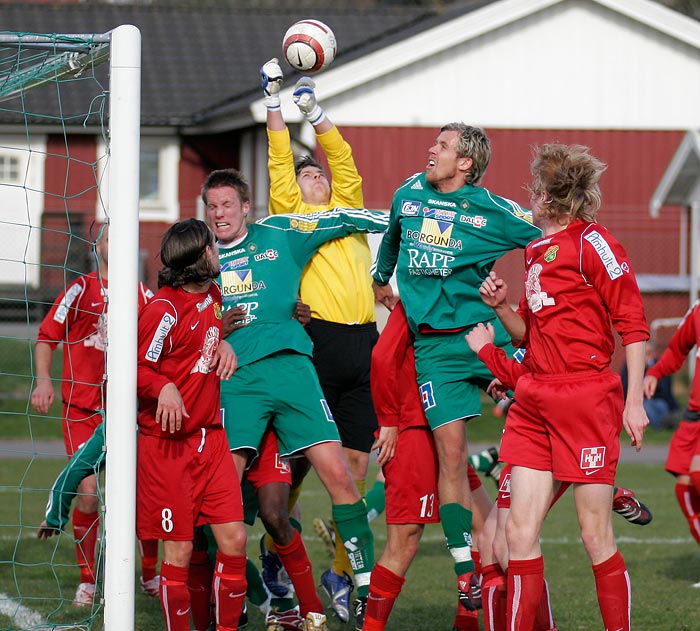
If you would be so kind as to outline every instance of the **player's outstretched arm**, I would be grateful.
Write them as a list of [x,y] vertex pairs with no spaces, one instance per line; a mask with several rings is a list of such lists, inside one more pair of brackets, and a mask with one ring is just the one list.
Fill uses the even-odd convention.
[[280,131],[285,129],[286,125],[281,113],[281,102],[279,94],[282,86],[284,76],[277,58],[272,58],[262,66],[260,70],[261,78],[261,86],[263,90],[264,98],[264,103],[267,109],[267,128],[275,131]]
[[490,306],[509,334],[515,344],[519,343],[525,335],[526,331],[526,327],[525,323],[519,314],[510,307],[507,302],[507,295],[508,287],[504,280],[497,276],[495,272],[491,271],[488,276],[482,283],[479,289],[482,300],[486,305]]
[[332,124],[317,101],[315,90],[316,84],[310,77],[302,77],[297,82],[293,94],[293,99],[302,114],[314,127],[317,134],[325,133],[332,128]]

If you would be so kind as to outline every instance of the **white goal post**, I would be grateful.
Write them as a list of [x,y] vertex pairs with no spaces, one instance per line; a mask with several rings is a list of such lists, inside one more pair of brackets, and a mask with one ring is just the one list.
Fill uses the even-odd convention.
[[[24,103],[26,91],[66,79],[76,78],[99,63],[109,60],[108,86],[102,93],[108,97],[108,129],[102,132],[108,146],[106,160],[111,182],[107,199],[102,199],[98,186],[98,202],[105,208],[110,228],[110,264],[108,268],[108,288],[109,318],[107,335],[106,454],[104,520],[103,529],[105,540],[104,585],[104,627],[106,631],[133,631],[135,600],[134,587],[136,542],[135,531],[136,429],[136,368],[138,293],[140,122],[141,78],[141,33],[134,25],[122,25],[105,34],[45,34],[10,32],[0,32],[0,48],[19,51],[4,66],[0,75],[0,102],[15,99]],[[27,219],[27,233],[41,232],[41,226]],[[24,268],[38,266],[38,262],[25,258]],[[32,118],[28,112],[24,120]]]
[[108,351],[107,355],[106,458],[105,525],[106,541],[105,588],[105,631],[134,630],[135,514],[136,445],[136,379],[138,288],[140,108],[141,88],[141,36],[136,26],[124,25],[111,32],[110,70],[109,163],[111,184],[109,188],[110,250],[118,255],[118,263],[110,265],[108,270],[109,304]]

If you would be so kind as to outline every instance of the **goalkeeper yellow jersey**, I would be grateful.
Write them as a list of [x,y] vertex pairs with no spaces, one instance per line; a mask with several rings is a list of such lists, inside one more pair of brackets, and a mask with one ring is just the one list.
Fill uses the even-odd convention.
[[[301,300],[310,306],[312,317],[327,321],[346,324],[365,324],[376,320],[370,272],[371,256],[366,234],[356,234],[331,241],[322,246],[306,266],[302,275],[300,291]],[[318,142],[325,152],[331,173],[331,200],[324,206],[310,205],[302,201],[301,191],[297,183],[288,128],[281,131],[267,130],[269,143],[268,165],[270,180],[269,212],[273,214],[288,213],[312,213],[336,207],[363,208],[362,180],[355,165],[350,145],[345,141],[337,128],[333,126],[330,130],[317,136]]]

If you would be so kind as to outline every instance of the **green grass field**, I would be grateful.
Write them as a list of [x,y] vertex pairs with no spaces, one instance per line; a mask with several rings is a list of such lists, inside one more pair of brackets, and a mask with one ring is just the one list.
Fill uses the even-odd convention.
[[[42,519],[47,490],[64,461],[60,459],[23,460],[6,458],[0,462],[3,500],[0,506],[0,611],[0,629],[25,629],[7,616],[10,607],[18,604],[45,617],[53,624],[87,624],[88,612],[71,608],[70,603],[77,580],[73,547],[67,536],[42,542],[35,538],[36,527]],[[699,552],[674,501],[672,479],[656,464],[621,465],[618,483],[635,489],[654,512],[654,521],[646,527],[631,525],[618,515],[614,516],[617,537],[632,577],[634,629],[640,630],[697,631],[700,627],[700,591],[690,586],[700,580]],[[601,629],[591,570],[578,536],[571,495],[567,494],[552,511],[545,526],[543,540],[546,567],[559,631]],[[426,528],[420,552],[408,575],[406,585],[387,628],[397,630],[450,629],[456,605],[454,577],[439,525]],[[329,563],[324,547],[313,533],[311,521],[316,516],[328,516],[329,502],[314,473],[307,480],[302,498],[304,534],[317,578]],[[136,630],[145,631],[164,629],[158,601],[136,593]],[[378,556],[385,545],[385,529],[381,516],[373,525]],[[249,556],[256,560],[261,530],[259,526],[250,530]],[[264,630],[262,616],[255,610],[250,612],[250,631]],[[332,620],[331,628],[337,630],[351,628]],[[495,484],[486,479],[486,489],[495,494]],[[98,614],[91,628],[99,629],[101,622]]]
[[[0,505],[0,631],[29,628],[56,628],[62,624],[100,630],[102,623],[98,607],[95,617],[70,605],[78,578],[73,545],[68,535],[42,542],[36,539],[36,529],[42,518],[48,490],[65,461],[61,458],[26,459],[4,452],[0,464],[0,492],[4,498]],[[662,463],[620,465],[618,484],[633,488],[654,512],[654,521],[647,527],[629,525],[620,516],[614,516],[617,537],[633,581],[633,621],[635,630],[700,631],[700,590],[690,586],[700,580],[700,553],[675,502],[672,477],[663,472]],[[542,535],[546,568],[559,631],[601,629],[591,570],[580,542],[571,497],[568,493],[551,512]],[[399,631],[451,629],[457,601],[452,566],[439,525],[426,528],[421,550],[408,575],[406,585],[387,627]],[[0,382],[0,440],[61,439],[60,403],[56,403],[48,417],[33,416],[28,404],[32,385],[30,343],[2,339],[3,373]],[[311,521],[315,516],[329,516],[329,501],[313,472],[306,482],[302,500],[304,534],[317,579],[330,561],[321,542],[314,536]],[[498,444],[504,420],[493,416],[493,404],[484,396],[484,417],[467,425],[470,442]],[[165,629],[158,601],[136,593],[136,630],[144,631]],[[373,523],[378,559],[386,540],[382,517]],[[647,430],[646,444],[666,444],[671,436],[669,431]],[[257,559],[261,526],[250,529],[249,558]],[[265,623],[257,610],[250,610],[250,631],[262,631]],[[349,631],[351,627],[330,619],[330,629]],[[60,376],[60,361],[54,361],[54,378]],[[495,484],[486,479],[486,488],[495,496]]]

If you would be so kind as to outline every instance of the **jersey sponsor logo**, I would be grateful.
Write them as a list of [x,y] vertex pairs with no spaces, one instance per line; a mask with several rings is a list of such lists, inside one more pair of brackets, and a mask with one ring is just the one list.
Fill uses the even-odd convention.
[[199,373],[206,374],[210,372],[212,368],[212,364],[219,344],[219,328],[216,326],[212,326],[207,329],[203,345],[198,360],[190,371],[190,374]]
[[413,190],[423,190],[423,188],[422,184],[418,179],[410,188]]
[[316,228],[318,224],[317,220],[308,219],[304,218],[291,218],[290,221],[290,227],[295,230],[301,232],[313,232]]
[[164,342],[170,330],[176,323],[176,318],[172,315],[165,312],[155,332],[150,345],[146,352],[145,357],[146,360],[154,363],[158,361],[162,351]]
[[253,279],[252,270],[247,269],[243,270],[237,270],[222,272],[221,276],[222,286],[222,294],[225,296],[232,296],[244,294],[261,289],[265,289],[265,285],[263,281],[255,282]]
[[424,410],[426,411],[436,406],[434,395],[432,382],[429,381],[420,385],[419,390]]
[[431,218],[424,218],[421,227],[420,231],[411,230],[407,230],[406,234],[407,238],[422,244],[453,249],[462,249],[462,244],[461,240],[453,239],[451,235],[453,228],[453,224],[449,222],[435,220]]
[[206,309],[209,305],[213,304],[213,299],[212,297],[209,293],[206,298],[202,301],[196,304],[197,309],[200,313]]
[[428,199],[427,203],[429,204],[446,207],[451,208],[456,208],[457,204],[454,202],[448,200],[444,200]]
[[529,308],[533,313],[537,313],[545,306],[551,306],[556,304],[554,299],[548,296],[546,292],[541,290],[540,275],[543,268],[541,264],[537,263],[529,268],[527,278],[525,284],[525,292]]
[[245,256],[235,259],[226,261],[221,267],[221,272],[223,272],[238,269],[245,267],[249,264],[249,256]]
[[460,215],[459,220],[461,223],[465,223],[472,226],[476,228],[481,228],[487,226],[487,218],[480,215],[470,216],[464,215]]
[[598,231],[592,231],[584,237],[594,248],[599,257],[603,263],[611,280],[615,280],[624,273],[626,264],[620,265],[616,259],[611,247]]
[[588,475],[596,472],[605,466],[605,460],[606,446],[597,446],[595,447],[587,447],[581,449],[580,460],[580,468]]
[[327,421],[335,423],[334,417],[328,404],[325,398],[321,398],[320,401],[323,411]]
[[255,255],[254,258],[255,261],[259,261],[268,260],[273,261],[277,259],[279,255],[278,251],[274,249],[267,249],[265,252]]
[[446,221],[453,222],[457,213],[454,211],[450,211],[442,209],[431,208],[425,207],[423,210],[424,217],[428,217],[436,220],[437,221]]
[[418,216],[420,209],[420,202],[408,200],[402,200],[401,211],[401,215],[406,216]]
[[438,252],[426,252],[421,250],[409,248],[407,252],[409,259],[408,266],[409,274],[416,276],[420,275],[435,276],[449,276],[452,272],[450,265],[455,260],[454,256]]
[[215,317],[218,321],[222,319],[222,306],[218,301],[214,303],[214,313]]
[[80,295],[83,290],[83,285],[76,283],[67,289],[62,301],[56,310],[53,319],[60,324],[64,323],[70,308],[76,297]]
[[560,248],[557,244],[548,248],[543,256],[545,261],[549,263],[554,261]]

